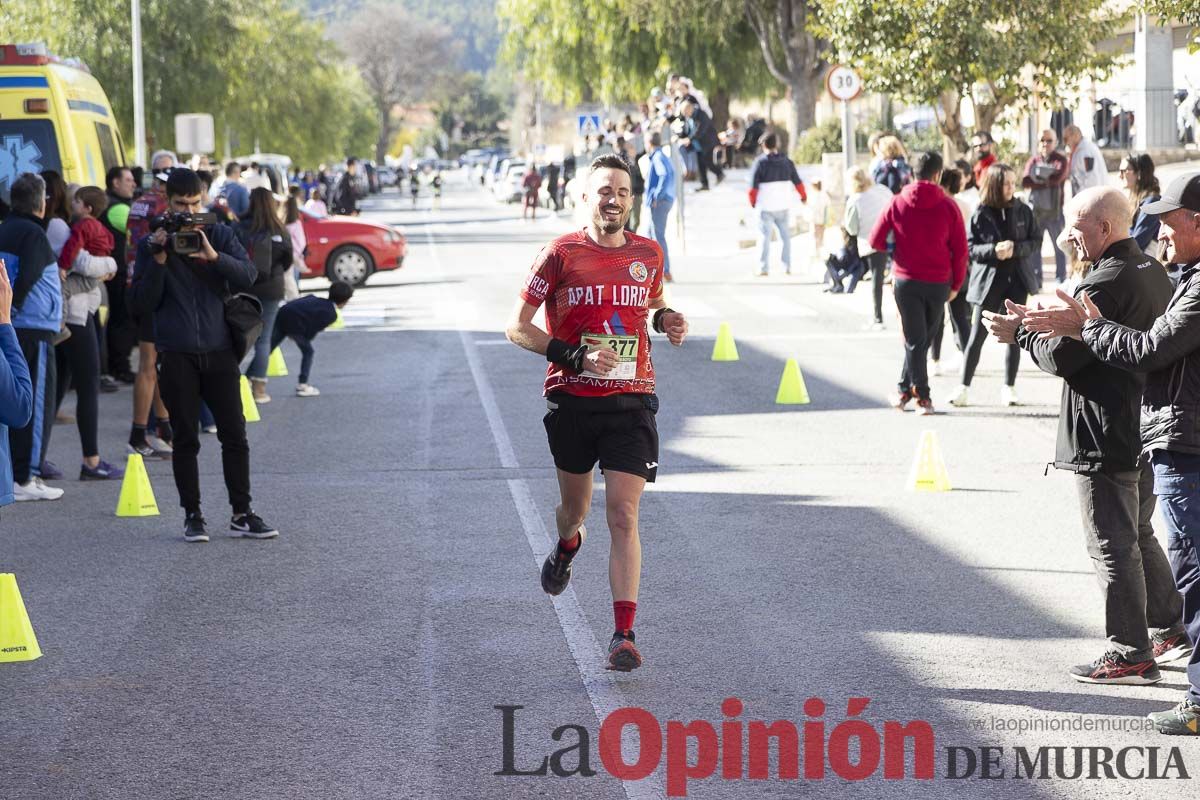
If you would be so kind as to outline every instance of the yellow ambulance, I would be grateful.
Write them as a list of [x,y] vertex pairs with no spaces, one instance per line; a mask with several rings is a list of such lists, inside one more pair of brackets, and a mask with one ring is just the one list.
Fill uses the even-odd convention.
[[7,201],[9,188],[18,175],[26,172],[59,171],[67,182],[103,187],[108,168],[125,164],[123,143],[106,94],[86,66],[77,61],[60,59],[49,54],[44,44],[0,44],[0,199]]

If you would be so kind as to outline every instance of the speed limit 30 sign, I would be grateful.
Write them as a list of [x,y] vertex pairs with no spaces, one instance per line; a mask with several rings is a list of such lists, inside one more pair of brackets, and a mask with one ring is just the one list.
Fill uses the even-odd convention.
[[828,73],[826,79],[826,87],[831,96],[839,100],[847,102],[857,98],[863,90],[863,81],[856,71],[846,65],[835,65]]

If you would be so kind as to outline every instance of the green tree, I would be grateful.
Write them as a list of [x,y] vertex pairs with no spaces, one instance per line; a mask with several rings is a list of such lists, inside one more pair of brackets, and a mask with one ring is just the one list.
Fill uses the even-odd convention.
[[[287,0],[243,0],[233,7],[222,0],[190,0],[183,4],[164,0],[142,0],[144,87],[148,144],[153,148],[174,146],[174,115],[181,113],[212,113],[221,152],[227,127],[239,140],[239,151],[257,141],[262,148],[288,154],[300,164],[344,155],[354,133],[361,137],[363,115],[371,111],[359,74],[346,68],[325,40],[324,25],[308,20]],[[107,92],[128,145],[133,129],[131,23],[127,4],[101,0],[27,0],[6,6],[0,17],[0,39],[7,41],[45,41],[55,53],[84,59]]]
[[823,19],[819,31],[829,39],[840,59],[860,70],[870,90],[886,93],[907,101],[934,106],[947,149],[966,150],[966,137],[961,118],[962,103],[969,98],[973,103],[977,130],[989,130],[1006,109],[1035,97],[1049,103],[1076,86],[1084,75],[1102,75],[1111,70],[1119,55],[1099,50],[1095,44],[1112,36],[1118,21],[1104,0],[1077,0],[1071,3],[1048,3],[1043,0],[1016,0],[988,6],[986,24],[982,24],[977,0],[907,0],[903,4],[882,0],[821,0]]
[[717,124],[723,124],[730,96],[764,96],[780,82],[789,88],[796,99],[792,128],[811,125],[823,70],[823,44],[810,34],[811,4],[800,0],[522,0],[499,0],[497,10],[504,34],[501,55],[541,85],[549,98],[568,104],[594,100],[609,103],[644,99],[648,88],[673,71],[688,75],[709,94]]
[[498,126],[508,115],[510,104],[505,97],[490,88],[484,76],[476,72],[467,72],[450,79],[440,93],[441,97],[435,104],[440,129],[453,141],[460,141],[467,147],[489,145],[502,137]]
[[453,72],[459,49],[446,28],[416,18],[399,5],[378,3],[364,7],[352,17],[334,27],[334,37],[358,68],[372,100],[377,117],[378,131],[375,148],[375,159],[382,163],[399,122],[394,113],[397,107],[427,101],[433,98],[442,82]]
[[762,57],[772,75],[789,89],[792,107],[791,132],[798,134],[812,126],[815,120],[815,106],[822,90],[824,75],[829,65],[827,59],[828,43],[817,34],[821,5],[813,0],[744,0],[745,14],[757,37]]

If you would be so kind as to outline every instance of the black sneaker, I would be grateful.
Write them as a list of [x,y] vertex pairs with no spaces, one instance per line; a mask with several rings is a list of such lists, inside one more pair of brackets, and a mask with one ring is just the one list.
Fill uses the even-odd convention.
[[1172,634],[1156,633],[1152,635],[1151,640],[1155,662],[1159,664],[1165,664],[1191,655],[1193,647],[1184,631]]
[[607,670],[627,672],[642,666],[642,658],[635,645],[635,637],[632,630],[615,632],[609,646]]
[[230,525],[230,535],[258,539],[265,539],[277,537],[280,533],[276,529],[268,525],[256,514],[251,512],[233,516]]
[[1072,678],[1080,682],[1100,684],[1145,685],[1161,682],[1162,676],[1153,658],[1144,661],[1132,662],[1116,652],[1108,652],[1092,663],[1073,667],[1069,672]]
[[101,393],[114,393],[119,391],[121,384],[116,381],[112,376],[106,375],[102,375],[100,378],[99,386]]
[[168,450],[158,450],[151,446],[147,441],[144,440],[136,443],[132,442],[128,444],[128,453],[141,455],[144,460],[149,459],[168,460],[172,460],[172,452]]
[[184,542],[209,542],[209,537],[206,530],[205,520],[200,513],[190,513],[186,516],[184,530]]
[[541,572],[541,586],[546,593],[555,596],[560,595],[566,588],[570,580],[573,559],[581,548],[587,533],[582,526],[579,530],[580,541],[579,546],[572,554],[562,553],[561,538],[544,561]]
[[1170,710],[1148,714],[1148,718],[1153,722],[1156,729],[1159,733],[1167,735],[1185,735],[1192,736],[1200,734],[1200,707],[1186,698]]

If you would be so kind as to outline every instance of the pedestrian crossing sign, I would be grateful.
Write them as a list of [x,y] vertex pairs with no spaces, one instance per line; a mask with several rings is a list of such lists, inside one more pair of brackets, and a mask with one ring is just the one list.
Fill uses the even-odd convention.
[[601,120],[600,114],[590,113],[581,113],[577,115],[577,129],[579,138],[598,135],[602,133]]

